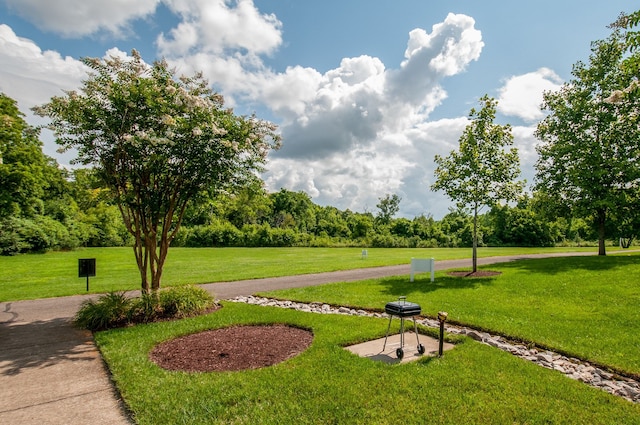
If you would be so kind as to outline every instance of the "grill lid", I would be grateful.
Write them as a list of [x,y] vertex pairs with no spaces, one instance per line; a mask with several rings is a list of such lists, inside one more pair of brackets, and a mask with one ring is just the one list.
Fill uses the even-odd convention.
[[385,312],[390,315],[393,315],[403,317],[420,315],[421,311],[421,308],[419,304],[408,302],[402,299],[401,300],[387,303],[385,307]]

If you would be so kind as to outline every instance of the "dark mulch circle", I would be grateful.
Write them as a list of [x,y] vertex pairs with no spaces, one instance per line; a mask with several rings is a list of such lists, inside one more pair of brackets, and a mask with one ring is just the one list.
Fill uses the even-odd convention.
[[498,271],[479,270],[474,273],[469,271],[454,271],[446,273],[450,276],[457,277],[488,277],[500,275],[503,273]]
[[175,371],[198,372],[223,371],[235,371],[249,369],[255,369],[274,365],[299,354],[309,347],[313,339],[313,332],[277,323],[276,325],[247,326],[233,326],[221,329],[211,330],[176,338],[160,344],[153,349],[150,354],[150,359],[164,369]]

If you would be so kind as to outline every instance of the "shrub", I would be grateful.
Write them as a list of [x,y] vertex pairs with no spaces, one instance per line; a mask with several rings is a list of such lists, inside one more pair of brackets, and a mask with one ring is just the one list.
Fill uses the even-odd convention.
[[185,286],[173,287],[159,292],[159,301],[164,317],[177,318],[181,318],[197,314],[202,312],[214,304],[214,298],[205,290],[200,287],[190,285]]
[[111,292],[102,295],[96,300],[91,299],[84,302],[75,317],[75,323],[79,326],[93,331],[102,330],[125,325],[128,321],[129,313],[132,300],[128,298],[124,292]]
[[111,292],[101,296],[96,300],[88,300],[83,303],[74,320],[77,326],[94,331],[103,330],[138,323],[146,323],[164,319],[171,319],[182,318],[195,315],[203,312],[208,308],[214,305],[214,298],[202,288],[191,285],[175,287],[161,290],[157,293],[144,294],[136,298],[128,298],[124,292]]
[[128,320],[132,323],[146,323],[155,321],[164,316],[162,307],[159,301],[158,295],[154,293],[147,294],[143,294],[139,297],[132,300],[128,314]]

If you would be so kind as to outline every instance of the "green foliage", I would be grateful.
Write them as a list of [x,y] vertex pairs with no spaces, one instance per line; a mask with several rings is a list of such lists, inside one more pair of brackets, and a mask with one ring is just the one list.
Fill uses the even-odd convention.
[[[625,50],[630,54],[623,60],[622,67],[629,72],[636,75],[640,74],[640,31],[637,30],[640,25],[640,10],[638,10],[629,14],[621,14],[619,18],[612,24],[612,28],[616,28],[620,30],[624,30],[623,37]],[[637,85],[633,89],[630,85],[628,93],[632,95],[637,95],[638,88]]]
[[0,218],[13,217],[19,217],[30,218],[45,213],[44,201],[59,194],[64,188],[63,172],[58,169],[57,163],[42,153],[42,144],[38,138],[38,131],[26,123],[14,100],[0,93]]
[[129,58],[83,59],[84,64],[92,70],[78,92],[72,91],[61,97],[53,97],[49,103],[34,109],[39,115],[49,117],[58,142],[63,150],[78,149],[78,163],[95,165],[100,180],[110,191],[121,211],[124,224],[134,238],[135,254],[141,277],[142,291],[158,290],[164,264],[170,244],[176,236],[188,204],[202,192],[215,193],[234,190],[255,179],[255,172],[261,170],[269,150],[278,146],[279,138],[272,124],[253,117],[235,116],[232,110],[225,108],[222,96],[212,91],[201,75],[178,78],[165,61],[156,62],[149,67],[136,52]]
[[593,42],[588,65],[578,61],[572,72],[573,79],[556,92],[545,93],[544,108],[550,113],[538,124],[536,135],[542,142],[537,147],[539,158],[537,165],[537,189],[546,194],[546,198],[572,212],[572,216],[581,217],[593,223],[598,232],[599,254],[606,255],[605,245],[606,231],[612,218],[622,211],[627,212],[623,216],[634,218],[638,216],[637,210],[633,208],[637,198],[637,183],[640,178],[640,152],[637,147],[640,129],[637,124],[638,98],[621,101],[618,95],[633,84],[637,76],[628,72],[621,66],[626,52],[620,33],[616,29],[608,39]]
[[463,209],[468,208],[476,212],[481,206],[491,206],[501,200],[513,200],[521,191],[524,183],[514,181],[519,174],[519,159],[516,147],[506,151],[505,147],[513,145],[513,138],[510,125],[494,124],[497,102],[485,95],[480,100],[482,107],[479,111],[473,108],[470,113],[471,122],[465,129],[459,141],[459,150],[450,152],[449,156],[443,157],[436,155],[435,160],[437,167],[435,171],[436,181],[432,186],[432,190],[442,190]]
[[42,252],[54,249],[68,249],[77,248],[80,242],[76,234],[71,233],[63,224],[47,216],[36,216],[30,219],[24,218],[10,217],[0,221],[0,254],[5,255],[12,255],[29,252]]
[[443,190],[449,198],[456,201],[459,209],[470,209],[473,214],[473,272],[477,270],[477,261],[476,248],[479,243],[477,222],[479,209],[485,206],[491,206],[502,200],[509,201],[515,199],[523,189],[524,182],[514,181],[520,173],[517,148],[505,149],[514,143],[510,125],[500,125],[494,123],[497,105],[497,101],[485,95],[480,100],[482,107],[478,112],[474,107],[470,113],[471,122],[465,129],[459,141],[459,151],[452,151],[446,158],[436,155],[435,160],[437,167],[435,171],[436,181],[432,186],[432,190]]
[[[149,293],[143,293],[138,297],[132,299],[127,312],[127,323],[146,323],[155,321],[163,317],[163,309],[159,299],[158,293],[151,292]],[[120,325],[115,323],[112,327],[117,327]]]
[[201,288],[190,285],[160,290],[159,292],[145,293],[136,298],[129,298],[125,292],[110,292],[101,296],[96,300],[87,300],[81,306],[75,317],[74,321],[77,326],[94,331],[120,327],[128,324],[147,323],[163,319],[175,319],[188,317],[201,313],[214,304],[214,299],[208,292]]
[[289,228],[294,229],[300,232],[311,232],[314,230],[316,221],[315,213],[311,199],[307,194],[301,191],[297,192],[289,191],[285,189],[281,189],[280,191],[269,195],[273,207],[271,226],[275,228]]
[[491,231],[486,240],[489,245],[496,246],[506,245],[523,246],[553,246],[558,236],[554,231],[552,224],[539,217],[532,209],[520,206],[513,208],[506,206],[494,206],[488,215],[490,222],[489,228]]
[[221,222],[216,220],[215,222],[207,225],[194,226],[189,228],[182,228],[175,245],[189,247],[220,247],[243,246],[243,233],[229,222]]
[[214,298],[206,291],[200,287],[188,285],[162,289],[159,293],[159,300],[164,317],[179,318],[184,318],[204,311],[214,304]]
[[112,328],[124,325],[128,320],[132,301],[127,296],[124,292],[111,292],[102,295],[96,300],[88,300],[84,302],[78,312],[76,313],[74,321],[77,326],[94,331]]
[[379,199],[379,203],[375,206],[380,210],[376,218],[383,224],[388,225],[393,217],[399,210],[399,205],[401,201],[401,197],[396,194],[387,194],[383,197]]

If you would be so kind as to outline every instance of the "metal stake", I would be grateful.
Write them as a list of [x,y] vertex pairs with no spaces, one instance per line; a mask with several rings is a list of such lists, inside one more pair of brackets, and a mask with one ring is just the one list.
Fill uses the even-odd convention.
[[439,357],[442,357],[443,353],[444,328],[444,325],[448,315],[448,313],[446,312],[440,311],[442,312],[438,312],[438,319],[440,324],[439,343]]

